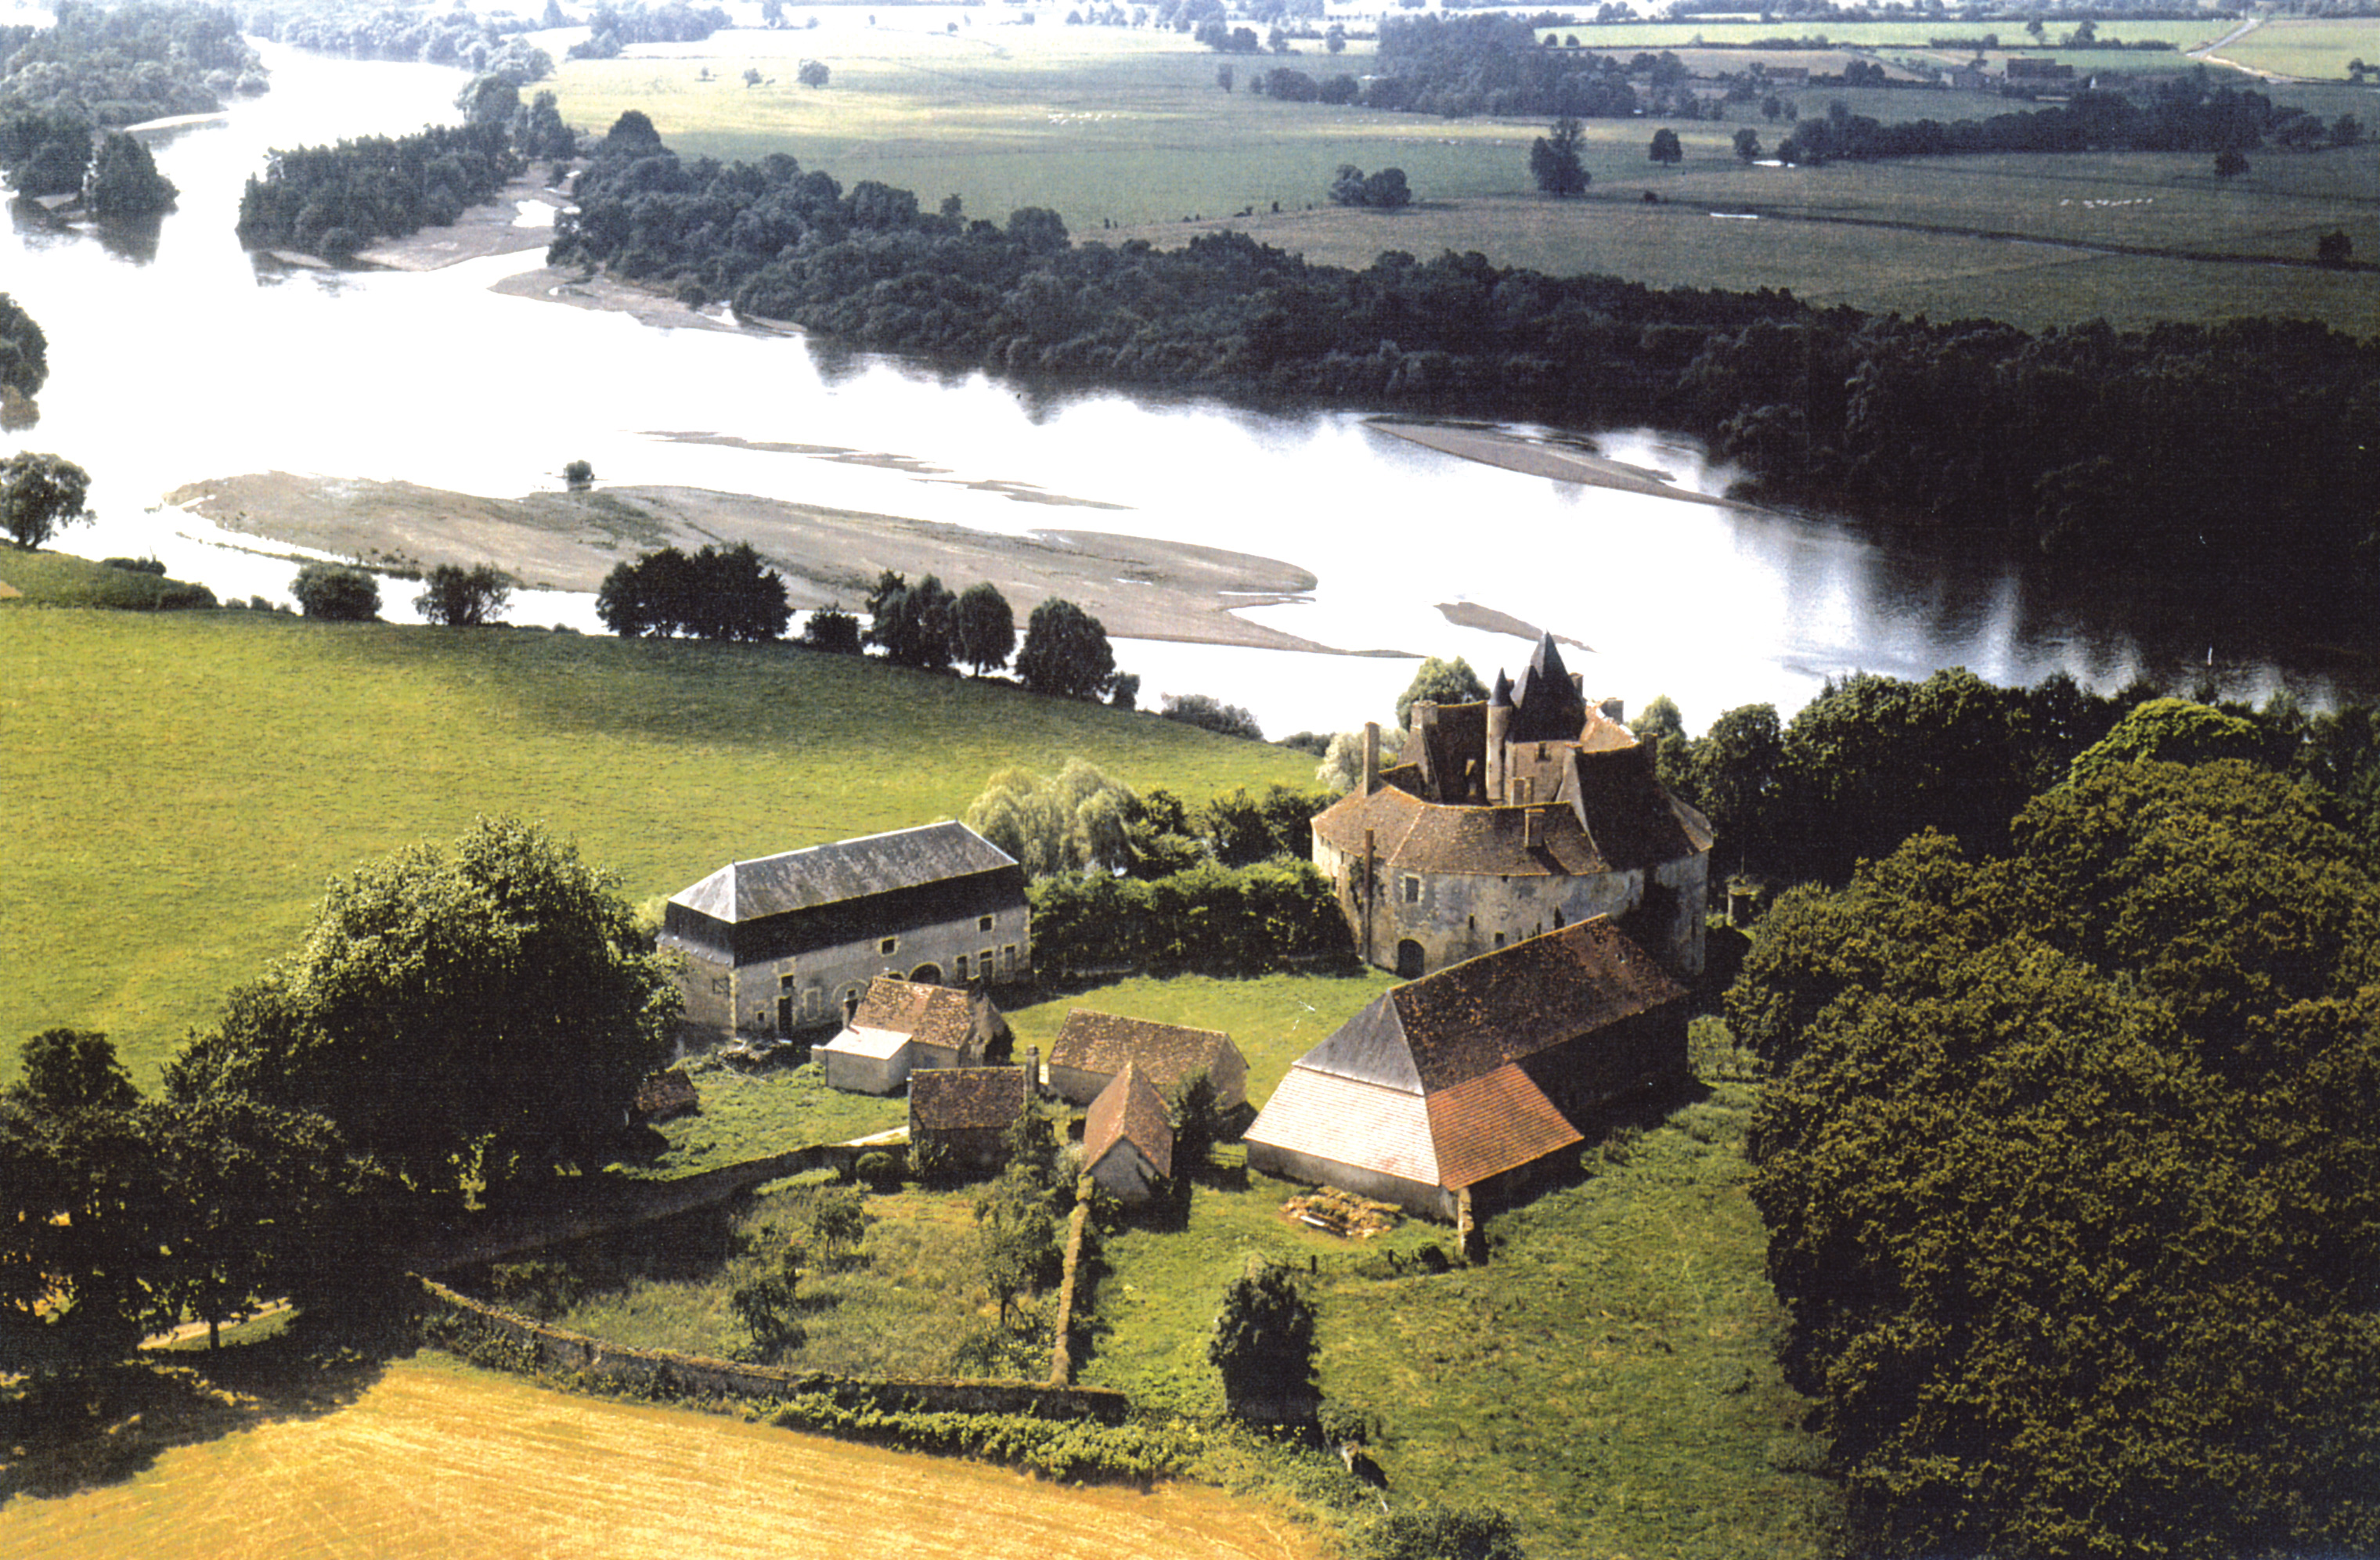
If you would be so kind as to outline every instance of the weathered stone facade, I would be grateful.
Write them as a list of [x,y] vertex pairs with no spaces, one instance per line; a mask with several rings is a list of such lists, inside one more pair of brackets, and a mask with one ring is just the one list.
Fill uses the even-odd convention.
[[1003,984],[1030,973],[1029,917],[1023,874],[1013,859],[959,823],[941,823],[731,865],[671,899],[666,909],[660,947],[682,956],[683,1034],[696,1045],[779,1036],[841,1024],[846,999],[859,998],[877,976],[890,974],[929,985]]
[[1542,641],[1517,693],[1504,677],[1484,705],[1414,705],[1412,734],[1399,761],[1385,768],[1369,754],[1362,785],[1313,821],[1313,860],[1331,882],[1365,961],[1410,979],[1599,915],[1610,916],[1676,973],[1692,977],[1702,970],[1711,830],[1700,815],[1659,785],[1654,749],[1584,701],[1548,637]]

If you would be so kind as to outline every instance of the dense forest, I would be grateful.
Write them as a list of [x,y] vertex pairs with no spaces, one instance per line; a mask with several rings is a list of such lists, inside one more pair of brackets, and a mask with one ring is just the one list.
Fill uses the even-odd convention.
[[1694,433],[1747,468],[1750,497],[1829,506],[1955,544],[2153,571],[2160,579],[2231,586],[2249,576],[2289,591],[2380,587],[2380,451],[2366,435],[2380,417],[2380,348],[2313,323],[2255,321],[2121,333],[2098,322],[2034,334],[1987,320],[1939,322],[1806,307],[1787,294],[1655,289],[1607,277],[1550,277],[1449,252],[1430,261],[1390,251],[1361,272],[1318,266],[1236,234],[1200,235],[1180,250],[1072,242],[1055,212],[1026,208],[998,226],[872,180],[850,188],[782,153],[757,164],[682,161],[632,112],[595,149],[549,257],[812,328],[868,348],[939,354],[1007,371],[1222,394],[1595,427],[1652,424]]
[[237,232],[247,248],[285,248],[343,260],[377,237],[407,236],[425,225],[451,225],[466,207],[489,200],[525,166],[512,149],[512,133],[503,122],[432,127],[404,138],[373,137],[341,142],[335,147],[273,151],[263,177],[250,176],[243,191]]
[[2297,151],[2357,145],[2364,133],[2357,116],[2343,114],[2327,125],[2303,108],[2276,105],[2261,91],[2209,85],[2203,69],[2193,76],[2160,82],[2140,100],[2117,91],[2083,91],[2061,106],[1946,124],[1929,118],[1888,125],[1832,103],[1827,115],[1802,118],[1777,150],[1780,162],[1815,165],[1829,161],[1990,152],[2178,151],[2247,151],[2272,144]]
[[203,5],[140,1],[112,8],[61,0],[54,27],[0,27],[0,111],[38,113],[99,127],[118,127],[164,116],[217,111],[234,92],[258,93],[267,89],[266,72],[229,10]]
[[563,25],[559,18],[541,23],[501,13],[483,17],[465,8],[356,4],[285,6],[264,2],[241,5],[238,12],[242,28],[254,36],[316,52],[357,57],[450,65],[505,75],[519,85],[552,75],[552,57],[528,42],[524,34],[537,27]]

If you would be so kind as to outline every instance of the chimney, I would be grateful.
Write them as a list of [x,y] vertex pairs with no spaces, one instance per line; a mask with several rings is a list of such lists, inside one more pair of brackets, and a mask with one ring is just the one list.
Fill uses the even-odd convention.
[[1524,848],[1531,850],[1538,849],[1544,842],[1543,816],[1540,810],[1531,806],[1524,813]]
[[1599,711],[1604,718],[1615,723],[1624,723],[1625,700],[1617,696],[1606,698],[1599,703]]
[[1029,1097],[1039,1098],[1041,1092],[1041,1070],[1038,1046],[1027,1046],[1026,1055],[1025,1070]]
[[1365,727],[1363,747],[1362,793],[1367,796],[1378,790],[1379,765],[1379,727],[1378,721],[1367,721]]

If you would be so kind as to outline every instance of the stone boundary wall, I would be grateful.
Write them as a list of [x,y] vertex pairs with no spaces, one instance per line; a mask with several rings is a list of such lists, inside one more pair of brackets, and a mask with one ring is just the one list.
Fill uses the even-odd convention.
[[[419,1280],[433,1310],[461,1323],[480,1342],[499,1343],[507,1358],[500,1362],[534,1372],[599,1377],[650,1397],[783,1398],[801,1395],[827,1395],[843,1406],[936,1412],[1026,1415],[1045,1419],[1120,1422],[1128,1415],[1129,1398],[1113,1389],[941,1378],[870,1378],[785,1370],[662,1350],[637,1349],[552,1326],[475,1300],[427,1276]],[[437,1346],[487,1363],[458,1339],[436,1339]]]
[[1064,1252],[1058,1311],[1053,1329],[1052,1361],[1050,1385],[1059,1387],[1071,1386],[1075,1366],[1072,1346],[1072,1330],[1081,1295],[1081,1286],[1088,1281],[1083,1271],[1083,1260],[1089,1236],[1089,1212],[1095,1183],[1087,1172],[1079,1178]]

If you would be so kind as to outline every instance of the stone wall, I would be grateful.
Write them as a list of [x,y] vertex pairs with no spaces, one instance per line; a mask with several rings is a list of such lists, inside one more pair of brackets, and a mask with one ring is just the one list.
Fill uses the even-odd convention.
[[1058,1310],[1053,1330],[1052,1362],[1050,1385],[1056,1386],[1071,1385],[1075,1367],[1072,1335],[1077,1313],[1087,1306],[1087,1288],[1091,1279],[1086,1258],[1090,1239],[1089,1214],[1094,1183],[1087,1174],[1078,1179],[1075,1205],[1071,1215],[1063,1261]]
[[1121,1422],[1130,1405],[1123,1393],[1101,1388],[940,1378],[853,1377],[752,1365],[671,1351],[637,1349],[551,1326],[475,1300],[431,1279],[419,1280],[431,1312],[425,1329],[433,1342],[479,1363],[545,1374],[600,1379],[638,1397],[772,1399],[824,1394],[842,1405],[931,1412],[1027,1415],[1039,1418]]

